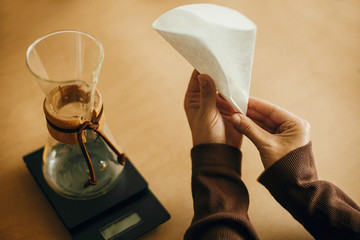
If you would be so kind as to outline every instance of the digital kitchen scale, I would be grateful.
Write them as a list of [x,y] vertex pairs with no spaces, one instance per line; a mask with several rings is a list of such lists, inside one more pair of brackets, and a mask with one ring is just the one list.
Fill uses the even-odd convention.
[[170,215],[148,188],[148,184],[127,158],[118,185],[105,195],[89,200],[72,200],[61,196],[52,190],[45,181],[42,171],[42,158],[43,148],[30,154],[23,157],[26,165],[61,220],[70,233],[74,240],[87,240],[91,239],[98,240],[106,240],[135,239],[155,228],[159,225],[170,219]]

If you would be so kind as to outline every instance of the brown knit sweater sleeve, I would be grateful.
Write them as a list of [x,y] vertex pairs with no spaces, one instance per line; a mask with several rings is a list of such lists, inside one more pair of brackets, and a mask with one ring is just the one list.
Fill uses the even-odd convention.
[[340,189],[331,183],[324,181],[318,180],[313,156],[311,142],[309,144],[290,153],[278,161],[269,168],[259,177],[258,181],[266,187],[277,201],[286,209],[317,239],[360,239],[360,207],[353,201]]
[[202,239],[210,240],[215,239],[258,239],[247,213],[249,204],[249,198],[247,189],[241,179],[240,169],[241,163],[241,152],[237,149],[227,145],[219,144],[203,144],[194,147],[191,152],[192,160],[192,191],[194,207],[194,216],[191,225],[185,234],[184,239],[188,240],[193,238],[197,240]]

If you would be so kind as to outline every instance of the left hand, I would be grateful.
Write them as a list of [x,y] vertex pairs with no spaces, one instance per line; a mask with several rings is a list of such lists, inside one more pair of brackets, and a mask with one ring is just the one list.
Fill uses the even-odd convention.
[[240,149],[242,141],[242,134],[236,130],[230,119],[232,115],[237,111],[228,103],[221,96],[217,94],[215,84],[209,75],[201,74],[195,70],[194,70],[190,79],[184,102],[184,106],[192,134],[193,144],[195,146],[199,144],[210,143],[214,143],[227,144]]

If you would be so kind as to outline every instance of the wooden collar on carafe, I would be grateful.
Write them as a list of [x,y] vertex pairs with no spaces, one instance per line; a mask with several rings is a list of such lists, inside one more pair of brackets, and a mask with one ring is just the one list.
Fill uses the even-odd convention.
[[[102,138],[105,142],[117,156],[118,162],[122,165],[124,165],[126,157],[124,153],[119,152],[112,142],[101,132],[105,122],[102,100],[100,92],[96,89],[94,96],[94,109],[92,115],[92,120],[83,122],[79,119],[64,120],[58,117],[52,108],[49,100],[45,98],[43,107],[47,122],[47,128],[51,136],[59,142],[67,144],[79,144],[80,147],[88,167],[90,176],[87,182],[84,186],[85,189],[90,185],[96,185],[98,182],[96,178],[91,159],[85,145],[86,139],[84,135],[84,130],[93,130],[98,136]],[[60,94],[57,94],[62,98],[64,98],[64,91],[71,92],[78,94],[82,94],[82,91],[76,85],[64,86],[58,90]],[[61,99],[61,101],[69,101],[67,98],[65,99]]]

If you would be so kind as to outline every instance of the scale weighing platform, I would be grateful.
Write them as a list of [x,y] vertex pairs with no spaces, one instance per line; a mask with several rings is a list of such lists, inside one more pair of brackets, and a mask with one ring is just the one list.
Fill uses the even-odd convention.
[[118,185],[105,195],[89,200],[72,200],[61,196],[52,190],[45,181],[42,171],[42,158],[43,148],[28,155],[24,156],[24,160],[29,170],[69,232],[74,240],[117,240],[124,239],[129,240],[138,238],[166,221],[170,219],[170,215],[148,188],[148,184],[127,158]]

